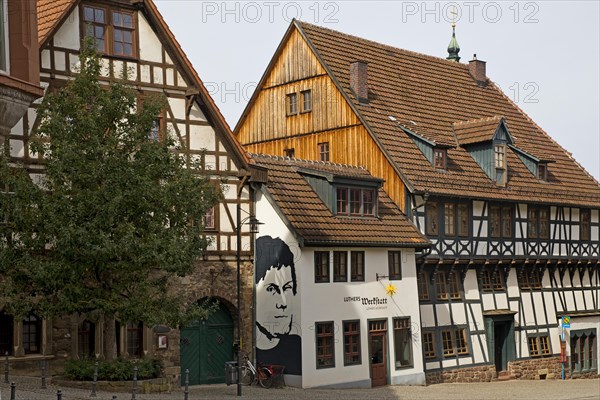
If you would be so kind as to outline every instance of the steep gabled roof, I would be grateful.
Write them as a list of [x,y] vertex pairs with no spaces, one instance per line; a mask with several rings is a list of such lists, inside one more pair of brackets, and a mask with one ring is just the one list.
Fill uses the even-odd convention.
[[[377,142],[381,144],[388,159],[401,173],[411,190],[445,195],[518,201],[577,205],[597,207],[600,202],[600,184],[590,175],[559,145],[538,126],[489,79],[483,85],[471,76],[468,65],[396,48],[295,20],[292,25],[298,29],[339,88]],[[539,155],[555,161],[549,169],[547,182],[537,179],[512,151],[507,153],[508,179],[506,187],[499,187],[482,170],[464,147],[457,146],[448,150],[448,169],[442,173],[438,172],[425,157],[398,122],[410,129],[405,121],[412,121],[422,136],[438,143],[456,142],[454,134],[455,122],[493,118],[502,116],[509,127],[514,146],[532,155]],[[349,64],[358,60],[368,62],[369,104],[359,103],[350,87]]]
[[372,175],[364,168],[323,162],[300,160],[292,158],[262,155],[250,155],[257,165],[268,169],[267,191],[275,202],[276,206],[293,229],[301,238],[305,245],[384,246],[395,247],[429,247],[430,243],[408,220],[399,208],[381,188],[379,192],[378,217],[368,218],[335,216],[303,176],[307,170],[344,177],[349,177],[359,180],[363,179],[373,181]]
[[[216,130],[221,132],[221,136],[227,143],[229,147],[233,152],[232,156],[237,162],[239,167],[246,168],[250,162],[246,152],[234,137],[229,126],[222,115],[219,109],[206,89],[201,79],[152,0],[111,0],[128,5],[135,4],[141,5],[145,15],[158,34],[165,46],[170,49],[175,60],[184,71],[187,78],[196,89],[199,102],[209,121],[213,123]],[[38,0],[38,35],[41,48],[48,41],[59,27],[61,23],[82,0]]]

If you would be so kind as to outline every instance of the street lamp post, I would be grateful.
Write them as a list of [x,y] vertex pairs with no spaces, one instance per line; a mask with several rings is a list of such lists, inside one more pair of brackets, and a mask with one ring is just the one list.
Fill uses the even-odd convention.
[[237,249],[237,309],[237,323],[238,327],[237,342],[237,396],[242,396],[241,370],[242,333],[241,335],[242,328],[241,305],[241,227],[247,220],[250,227],[250,233],[254,234],[258,233],[258,225],[262,224],[252,215],[250,215],[243,220],[241,218],[241,213],[242,211],[241,206],[238,202],[236,215],[237,225],[236,229]]

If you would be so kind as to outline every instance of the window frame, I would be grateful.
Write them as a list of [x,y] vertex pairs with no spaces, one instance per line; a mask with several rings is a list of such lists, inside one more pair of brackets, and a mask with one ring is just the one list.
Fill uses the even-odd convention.
[[545,163],[538,163],[537,168],[537,173],[536,175],[537,179],[544,181],[547,181],[548,171],[548,165]]
[[503,292],[507,290],[504,275],[501,270],[493,270],[489,268],[486,268],[481,271],[481,292]]
[[[365,282],[365,251],[351,251],[350,262],[350,282]],[[360,269],[360,273],[354,271]]]
[[[312,107],[313,103],[312,98],[312,90],[310,89],[300,90],[300,96],[299,100],[301,100],[302,107],[300,113],[307,113],[312,111]],[[308,108],[307,105],[307,94],[309,99],[308,104]]]
[[529,356],[533,358],[548,356],[552,355],[551,346],[551,340],[549,334],[545,333],[527,334],[527,344],[528,348]]
[[429,275],[427,271],[423,270],[417,273],[417,279],[418,295],[419,301],[430,301]]
[[[22,342],[22,347],[25,354],[41,354],[42,334],[42,318],[34,314],[30,314],[22,318],[22,332],[21,336]],[[33,330],[29,329],[33,328]]]
[[[343,331],[343,352],[344,366],[357,365],[362,364],[361,334],[360,320],[356,319],[357,320],[346,320],[342,321]],[[356,324],[357,330],[347,331],[347,326],[351,324]],[[353,345],[357,346],[357,351],[348,351],[348,347]],[[355,361],[349,361],[349,357],[355,357],[358,359]]]
[[440,207],[438,203],[432,201],[425,204],[425,216],[426,234],[432,236],[439,236],[440,230],[440,225],[439,221],[440,215]]
[[[335,212],[337,216],[358,217],[374,217],[377,212],[377,200],[376,189],[372,188],[368,188],[351,186],[335,186],[335,202],[336,208]],[[368,207],[373,213],[366,213],[365,210]],[[358,212],[355,211],[355,207],[357,204],[359,208]],[[370,197],[373,201],[367,201],[366,197]],[[358,197],[353,200],[353,193]]]
[[402,280],[402,251],[388,251],[388,278],[391,282],[391,280]]
[[88,319],[85,319],[78,324],[78,338],[77,353],[80,358],[92,358],[95,354],[95,336],[96,324]]
[[[591,241],[591,209],[580,209],[579,218],[579,241]],[[586,216],[584,219],[584,215]]]
[[[515,222],[514,213],[514,206],[503,204],[492,204],[489,206],[488,223],[488,237],[495,239],[514,239],[514,226]],[[494,222],[495,215],[494,215],[497,210],[497,223]],[[497,225],[497,229],[493,227]]]
[[518,279],[518,285],[521,290],[541,290],[543,286],[543,278],[544,272],[536,268],[531,270],[524,270],[523,273],[517,275]]
[[[470,355],[470,351],[467,328],[459,326],[457,327],[443,327],[440,331],[442,342],[442,354],[444,358],[466,356]],[[452,344],[452,349],[447,348],[446,344]],[[461,344],[459,346],[459,339]]]
[[[422,342],[423,354],[425,359],[434,359],[438,358],[437,350],[436,345],[436,332],[432,330],[428,330],[424,329],[422,332]],[[426,334],[431,340],[425,340]],[[427,345],[427,350],[426,348]]]
[[348,255],[347,251],[333,251],[333,282],[348,282]]
[[329,142],[321,142],[317,144],[318,147],[319,161],[324,162],[329,162],[330,160],[330,147]]
[[447,149],[438,148],[434,148],[433,151],[433,157],[434,163],[433,161],[434,168],[442,170],[446,170],[447,168]]
[[[329,251],[314,251],[314,263],[315,283],[330,283],[330,258]],[[326,263],[323,262],[326,261]]]
[[596,328],[588,328],[590,329],[574,330],[570,331],[571,358],[570,362],[571,372],[577,374],[590,372],[598,370],[598,341]]
[[[316,355],[316,369],[335,368],[335,342],[334,321],[321,321],[315,322],[316,348],[315,357]],[[319,354],[321,348],[330,351],[326,354]],[[320,327],[326,328],[327,326],[329,330],[324,332],[320,332]],[[330,363],[321,362],[326,360],[330,360]],[[321,341],[325,341],[322,345]]]
[[286,93],[286,116],[293,116],[299,114],[298,94],[297,92]]
[[[204,230],[209,231],[216,231],[217,229],[217,210],[219,206],[219,204],[216,205],[207,210],[203,218],[204,218]],[[212,221],[212,225],[209,225],[208,221]]]
[[8,9],[8,4],[7,0],[0,0],[0,17],[1,21],[0,30],[0,74],[10,74],[10,55],[9,32]]
[[448,201],[440,200],[438,201],[430,201],[425,204],[425,234],[431,236],[441,236],[449,238],[470,238],[472,226],[471,206],[469,202],[461,201]]
[[[86,20],[85,13],[85,8],[91,8],[103,11],[105,16],[103,24],[93,22],[92,26],[102,25],[104,28],[104,49],[100,50],[96,45],[96,41],[94,39],[94,48],[98,50],[102,55],[116,58],[132,60],[139,58],[139,48],[138,37],[139,27],[136,10],[123,7],[104,4],[99,4],[92,2],[90,3],[82,3],[79,9],[80,14],[80,33],[83,40],[88,37],[87,32],[87,24],[91,22]],[[119,54],[115,53],[115,30],[131,32],[131,54],[121,53]],[[115,18],[114,13],[130,15],[132,27],[119,26],[115,26],[114,22]]]
[[126,346],[127,354],[131,357],[137,358],[137,357],[141,358],[143,354],[143,334],[144,326],[143,322],[139,322],[135,323],[131,322],[127,322],[126,327]]
[[[411,320],[410,315],[406,317],[396,317],[392,319],[394,347],[394,365],[396,370],[407,368],[412,368],[414,365],[414,361],[412,345],[412,331]],[[397,334],[401,334],[398,332],[404,332],[404,340],[408,342],[409,354],[409,363],[404,365],[398,365],[398,352],[402,346],[399,346]]]
[[494,165],[495,169],[499,169],[504,170],[506,169],[506,146],[507,145],[495,143],[497,144],[494,144]]
[[[532,239],[541,240],[550,238],[550,208],[546,206],[540,206],[528,205],[527,216],[527,239],[531,240]],[[545,228],[545,232],[541,232],[543,228]],[[542,214],[546,214],[544,219]]]
[[[436,283],[435,287],[436,291],[436,299],[441,301],[458,300],[462,300],[461,287],[460,282],[459,273],[455,271],[452,274],[452,281],[448,282],[448,278],[447,280],[446,277],[450,271],[436,271]],[[443,290],[439,290],[442,288],[443,286]]]

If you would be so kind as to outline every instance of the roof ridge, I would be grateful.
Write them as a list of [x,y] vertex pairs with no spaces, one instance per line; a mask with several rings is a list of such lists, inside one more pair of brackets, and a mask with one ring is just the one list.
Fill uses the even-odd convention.
[[431,55],[390,45],[373,40],[329,28],[314,24],[309,23],[301,20],[296,19],[296,22],[302,27],[306,26],[318,29],[336,33],[349,38],[356,39],[378,45],[388,49],[409,53],[413,55],[419,56],[432,59],[436,61],[444,61],[450,65],[454,65],[459,66],[463,68],[468,68],[468,64],[458,62],[441,57]]
[[478,118],[468,120],[458,121],[453,122],[453,125],[461,125],[470,124],[478,122],[490,122],[504,118],[503,116],[493,115],[495,116]]
[[305,163],[312,164],[317,164],[329,166],[335,166],[350,169],[357,169],[367,171],[366,167],[361,165],[354,165],[338,163],[328,161],[324,161],[307,159],[303,159],[294,157],[273,155],[269,154],[259,153],[248,153],[250,157],[268,158],[271,159],[283,161],[292,161]]

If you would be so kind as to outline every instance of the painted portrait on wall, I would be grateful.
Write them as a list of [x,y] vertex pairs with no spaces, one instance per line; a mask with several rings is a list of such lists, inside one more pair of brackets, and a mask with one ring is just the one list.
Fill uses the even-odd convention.
[[264,236],[257,239],[256,246],[255,280],[256,284],[256,345],[257,361],[262,363],[284,365],[286,374],[301,375],[301,348],[300,323],[300,300],[298,292],[298,283],[294,263],[294,257],[290,248],[283,240],[269,236]]

